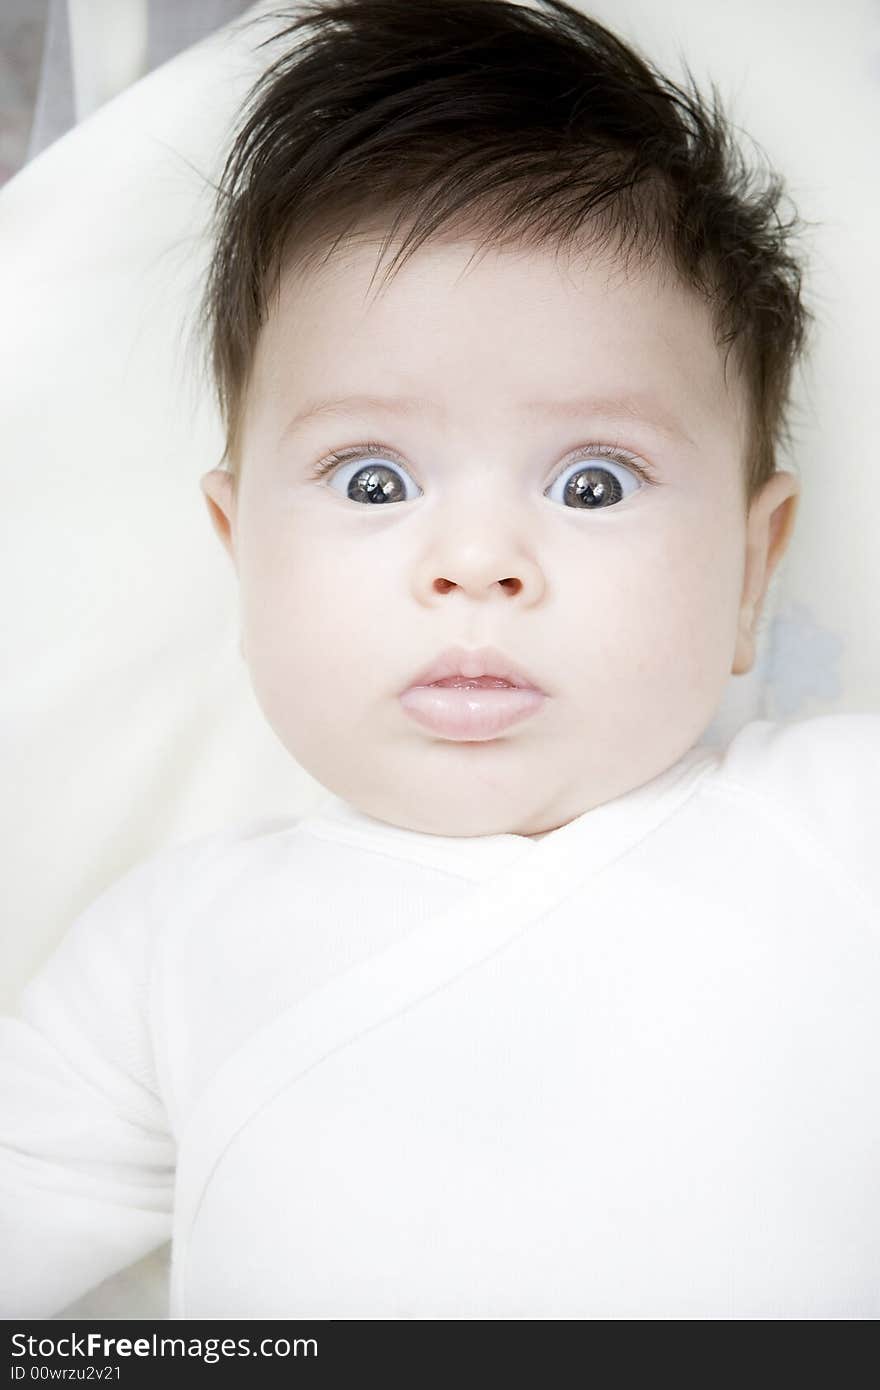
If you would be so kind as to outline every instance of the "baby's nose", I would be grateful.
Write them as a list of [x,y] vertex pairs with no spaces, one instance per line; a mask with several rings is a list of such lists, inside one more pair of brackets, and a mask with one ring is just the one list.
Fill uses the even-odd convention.
[[417,575],[417,586],[424,602],[457,594],[467,596],[476,601],[509,598],[529,605],[540,600],[546,591],[546,581],[542,568],[535,558],[518,545],[500,543],[494,546],[485,546],[476,542],[458,547],[453,543],[425,554]]
[[[504,592],[512,596],[522,591],[523,587],[523,582],[519,577],[511,576],[494,581]],[[453,580],[445,577],[439,577],[434,580],[434,588],[437,593],[445,594],[458,587],[462,587]]]
[[506,506],[485,482],[486,505],[477,505],[472,496],[470,506],[463,511],[457,498],[452,498],[448,509],[435,511],[421,536],[414,576],[421,602],[435,602],[437,598],[464,594],[475,600],[510,598],[528,604],[540,600],[546,590],[546,580],[536,549],[536,539],[530,521],[511,503]]

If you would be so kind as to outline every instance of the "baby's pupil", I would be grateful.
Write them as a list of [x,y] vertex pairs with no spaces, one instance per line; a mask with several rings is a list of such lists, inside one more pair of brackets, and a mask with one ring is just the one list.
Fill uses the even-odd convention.
[[616,476],[608,470],[599,466],[592,465],[574,473],[566,484],[564,491],[564,499],[575,506],[585,508],[597,508],[620,500],[623,495],[620,483]]
[[399,476],[395,471],[384,466],[369,465],[353,475],[348,487],[348,497],[354,500],[375,503],[383,503],[391,501],[406,500],[405,490]]

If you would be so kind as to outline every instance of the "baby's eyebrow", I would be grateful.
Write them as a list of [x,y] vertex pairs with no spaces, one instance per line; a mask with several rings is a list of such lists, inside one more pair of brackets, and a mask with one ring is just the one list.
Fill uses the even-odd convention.
[[[558,400],[538,399],[518,403],[521,412],[570,419],[600,416],[613,420],[645,424],[673,440],[683,440],[696,446],[679,421],[652,396],[631,394],[599,397],[584,396]],[[444,412],[439,402],[423,397],[395,395],[352,394],[311,400],[289,421],[282,434],[281,441],[313,419],[328,415],[347,415],[382,412],[403,415],[422,413],[436,416]]]

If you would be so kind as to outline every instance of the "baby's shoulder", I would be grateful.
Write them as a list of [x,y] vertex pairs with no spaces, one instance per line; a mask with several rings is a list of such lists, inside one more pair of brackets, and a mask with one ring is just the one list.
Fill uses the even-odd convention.
[[163,927],[173,919],[186,918],[199,900],[222,885],[222,880],[241,874],[243,865],[259,859],[261,848],[278,835],[291,831],[297,824],[296,818],[251,817],[182,841],[162,846],[112,877],[106,885],[70,923],[62,940],[63,954],[111,947],[122,956],[141,957],[162,933]]
[[721,753],[719,776],[726,782],[753,789],[757,793],[794,802],[852,806],[862,797],[872,797],[875,806],[880,784],[880,713],[845,713],[812,717],[787,723],[764,720],[751,721],[740,730]]
[[744,726],[721,752],[715,780],[716,790],[737,796],[745,809],[751,803],[757,812],[764,811],[791,836],[811,841],[819,855],[829,856],[880,891],[876,838],[880,821],[880,713],[843,713],[813,717],[787,723],[756,719]]

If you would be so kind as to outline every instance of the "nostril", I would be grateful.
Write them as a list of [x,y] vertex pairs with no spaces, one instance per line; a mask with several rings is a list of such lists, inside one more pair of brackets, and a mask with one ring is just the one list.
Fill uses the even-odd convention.
[[[511,577],[498,581],[501,587],[512,593],[518,593],[522,587],[522,581],[515,577]],[[456,586],[454,582],[442,577],[435,579],[433,586],[436,592],[443,593],[447,593]]]

